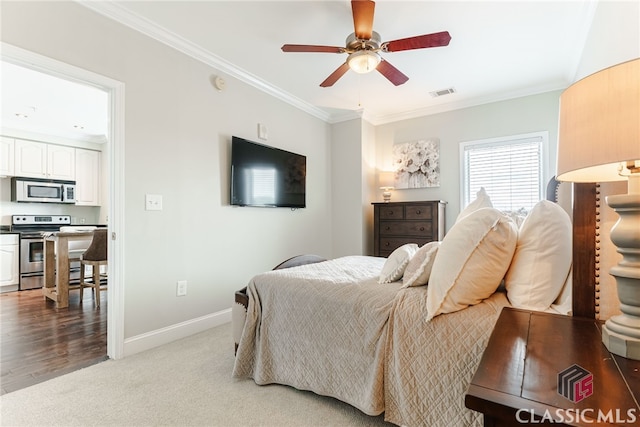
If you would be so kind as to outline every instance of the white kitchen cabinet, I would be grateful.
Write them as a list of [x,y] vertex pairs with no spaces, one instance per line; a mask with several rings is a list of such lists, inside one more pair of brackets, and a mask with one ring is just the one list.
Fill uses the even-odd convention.
[[17,139],[15,142],[15,167],[14,172],[16,176],[40,178],[47,178],[47,144],[38,142]]
[[74,180],[76,176],[75,165],[75,148],[73,147],[47,144],[47,178],[51,179],[68,180]]
[[0,237],[0,288],[6,288],[1,290],[6,290],[7,287],[11,287],[11,290],[16,290],[19,283],[19,234],[2,234]]
[[18,139],[15,139],[15,158],[14,173],[16,176],[64,180],[75,180],[75,148],[71,147]]
[[75,151],[76,177],[76,205],[93,206],[100,206],[100,201],[101,171],[100,164],[101,166],[100,152],[91,150],[76,148]]
[[14,175],[15,139],[2,136],[0,139],[0,176],[12,176]]

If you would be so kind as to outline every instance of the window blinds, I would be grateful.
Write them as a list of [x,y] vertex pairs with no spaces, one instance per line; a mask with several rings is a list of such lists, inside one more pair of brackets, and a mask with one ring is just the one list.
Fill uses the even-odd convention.
[[463,157],[464,207],[473,200],[482,186],[489,195],[495,208],[505,211],[529,211],[542,197],[542,158],[544,137],[540,136],[522,138],[504,139],[499,141],[467,143],[462,145]]

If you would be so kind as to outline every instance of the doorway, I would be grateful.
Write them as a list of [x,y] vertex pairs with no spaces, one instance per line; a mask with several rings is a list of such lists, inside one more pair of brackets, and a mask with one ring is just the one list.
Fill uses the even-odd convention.
[[107,215],[110,238],[108,253],[108,281],[107,296],[109,303],[107,307],[107,354],[110,359],[121,359],[124,354],[124,283],[123,279],[124,265],[123,249],[124,213],[124,83],[103,76],[2,42],[0,46],[1,60],[83,85],[100,89],[107,93],[108,105],[107,110],[108,116],[107,139],[109,158],[105,168],[108,175],[106,189],[108,196],[108,211]]

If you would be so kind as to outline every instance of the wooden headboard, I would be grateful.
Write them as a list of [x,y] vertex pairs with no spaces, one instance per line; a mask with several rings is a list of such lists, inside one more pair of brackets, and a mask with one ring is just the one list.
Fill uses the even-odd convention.
[[596,270],[596,245],[599,238],[597,231],[596,211],[598,203],[595,183],[573,183],[573,269],[572,292],[572,302],[573,316],[592,318],[596,318],[596,284],[598,272]]
[[[599,277],[598,265],[596,261],[600,235],[597,212],[599,207],[598,193],[595,183],[562,183],[553,178],[548,182],[546,199],[560,204],[571,215],[573,227],[572,256],[573,260],[572,267],[572,315],[579,317],[596,318],[599,301],[596,296]],[[560,189],[561,185],[566,186],[562,197]]]

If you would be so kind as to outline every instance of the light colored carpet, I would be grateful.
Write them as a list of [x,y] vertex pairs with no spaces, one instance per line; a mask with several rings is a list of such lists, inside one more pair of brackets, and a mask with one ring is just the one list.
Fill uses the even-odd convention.
[[192,336],[118,361],[110,360],[30,387],[0,396],[0,424],[4,426],[376,426],[391,425],[383,421],[383,416],[371,417],[342,402],[280,385],[258,386],[251,380],[232,379],[233,355],[233,340],[229,323]]

